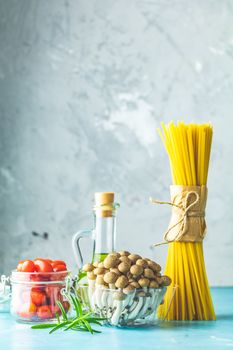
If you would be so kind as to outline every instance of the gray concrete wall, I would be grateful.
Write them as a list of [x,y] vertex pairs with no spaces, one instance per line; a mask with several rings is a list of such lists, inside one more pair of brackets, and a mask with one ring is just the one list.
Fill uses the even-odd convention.
[[[0,253],[0,271],[8,273],[15,265],[18,259],[40,256],[59,257],[67,260],[71,267],[76,267],[71,252],[71,238],[74,231],[92,225],[92,200],[94,191],[109,190],[117,191],[121,206],[118,217],[118,247],[155,257],[164,265],[167,247],[157,248],[153,253],[149,248],[149,244],[160,240],[169,220],[169,208],[151,206],[148,201],[150,195],[166,200],[169,196],[170,173],[167,157],[155,130],[161,121],[181,119],[198,122],[212,121],[215,131],[209,182],[209,192],[207,216],[209,231],[204,243],[207,269],[211,285],[233,285],[233,234],[232,211],[233,190],[232,185],[233,69],[233,1],[199,0],[195,1],[179,0],[117,0],[55,0],[0,0],[0,232],[1,236]],[[43,238],[44,231],[49,233],[48,239]],[[33,236],[32,231],[38,232],[41,236]]]

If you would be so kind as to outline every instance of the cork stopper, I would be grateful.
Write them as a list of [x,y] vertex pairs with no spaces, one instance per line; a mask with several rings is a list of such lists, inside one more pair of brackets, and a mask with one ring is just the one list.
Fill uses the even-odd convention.
[[95,195],[95,208],[96,216],[101,217],[109,217],[113,216],[114,210],[114,193],[112,192],[96,192]]

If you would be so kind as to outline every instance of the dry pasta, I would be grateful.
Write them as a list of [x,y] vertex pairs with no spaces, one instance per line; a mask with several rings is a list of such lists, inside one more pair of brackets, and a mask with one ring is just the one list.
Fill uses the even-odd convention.
[[[166,316],[168,320],[214,320],[216,318],[212,301],[205,267],[202,242],[173,242],[169,244],[165,273],[172,278],[172,284],[168,289],[164,302],[159,309],[159,317],[163,318]],[[213,131],[211,124],[186,124],[178,121],[177,126],[172,122],[167,125],[162,124],[162,128],[158,130],[169,157],[173,181],[174,185],[188,185],[192,186],[199,185],[206,185],[207,179]],[[172,289],[175,285],[178,286],[173,302],[169,310]]]

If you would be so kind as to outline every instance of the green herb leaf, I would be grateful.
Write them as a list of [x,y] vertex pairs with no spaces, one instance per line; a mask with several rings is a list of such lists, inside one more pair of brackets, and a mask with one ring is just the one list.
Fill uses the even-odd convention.
[[93,320],[98,321],[102,321],[106,320],[106,318],[100,317],[88,317],[87,321],[88,320],[90,322]]
[[77,324],[82,324],[82,320],[89,316],[91,313],[87,313],[89,314],[86,314],[78,318],[74,319],[72,323],[70,323],[70,325],[64,330],[66,331],[71,328]]
[[31,326],[32,329],[41,329],[52,328],[57,324],[54,323],[52,324],[40,324]]
[[68,320],[66,312],[61,302],[60,301],[56,301],[56,302],[60,309],[62,314],[63,320],[63,321],[67,321]]
[[75,296],[70,293],[64,293],[65,296],[70,303],[76,311],[76,317],[68,318],[67,314],[61,302],[59,301],[56,302],[59,307],[61,311],[62,317],[62,322],[58,313],[56,313],[57,323],[41,324],[37,324],[30,327],[33,329],[41,329],[52,328],[49,333],[51,334],[60,329],[63,329],[63,331],[73,330],[74,331],[88,332],[92,334],[97,333],[101,333],[101,332],[92,328],[91,324],[102,325],[101,321],[105,320],[105,318],[93,316],[91,312],[86,312],[83,308],[81,303],[77,296]]
[[91,320],[90,322],[90,319],[86,319],[86,321],[88,321],[90,323],[96,324],[101,326],[102,325],[101,322],[95,320]]
[[67,322],[63,322],[61,323],[56,325],[49,333],[50,334],[61,328],[63,328],[66,324],[67,326]]
[[96,330],[92,328],[93,333],[101,333],[101,331]]
[[91,326],[90,323],[88,323],[84,318],[82,321],[85,325],[86,327],[90,332],[91,333],[93,334],[93,331]]
[[82,316],[83,312],[82,309],[81,304],[77,298],[74,298],[71,294],[70,297],[72,301],[72,303],[75,309],[77,317]]

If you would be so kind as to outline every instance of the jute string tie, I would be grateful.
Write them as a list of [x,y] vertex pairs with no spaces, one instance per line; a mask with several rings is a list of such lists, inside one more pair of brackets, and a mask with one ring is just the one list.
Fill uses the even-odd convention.
[[[207,193],[207,190],[205,186],[171,186],[171,194],[172,200],[171,202],[165,201],[161,201],[151,198],[150,199],[151,204],[157,204],[161,205],[164,204],[172,206],[172,215],[170,223],[168,228],[164,235],[164,241],[162,242],[153,244],[152,247],[160,246],[161,245],[176,241],[195,242],[199,242],[203,240],[206,231],[205,214],[205,209]],[[187,190],[190,188],[197,188],[197,190]]]

